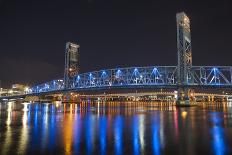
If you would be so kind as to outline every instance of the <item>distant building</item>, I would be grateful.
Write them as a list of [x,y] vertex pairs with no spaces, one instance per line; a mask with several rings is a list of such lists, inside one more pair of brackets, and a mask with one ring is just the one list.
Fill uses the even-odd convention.
[[27,92],[29,88],[25,85],[19,84],[13,84],[11,88],[9,89],[0,88],[0,96],[5,96],[14,95],[18,95],[25,94],[25,92]]
[[12,93],[16,95],[19,94],[23,94],[27,91],[28,87],[26,85],[20,84],[13,84],[12,87],[13,88],[9,91],[7,92]]
[[7,96],[8,89],[0,88],[0,96]]

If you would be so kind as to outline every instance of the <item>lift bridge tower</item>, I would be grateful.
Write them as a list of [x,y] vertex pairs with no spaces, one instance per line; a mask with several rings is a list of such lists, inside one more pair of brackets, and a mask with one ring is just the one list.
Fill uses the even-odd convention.
[[189,93],[190,89],[186,86],[191,83],[193,79],[191,77],[192,57],[191,40],[190,25],[190,21],[187,15],[183,12],[176,14],[177,28],[177,54],[178,58],[177,73],[178,91],[178,95],[177,104],[180,105],[188,105],[190,104],[189,99]]
[[74,81],[74,76],[78,74],[79,72],[80,66],[79,62],[80,58],[80,46],[76,44],[68,42],[66,43],[65,56],[65,62],[64,79],[64,89],[71,88]]

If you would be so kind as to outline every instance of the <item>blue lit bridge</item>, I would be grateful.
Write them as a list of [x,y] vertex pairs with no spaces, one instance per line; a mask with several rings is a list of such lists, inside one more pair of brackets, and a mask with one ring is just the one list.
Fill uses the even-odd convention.
[[[80,74],[74,77],[74,81],[72,83],[69,88],[65,88],[63,79],[54,80],[34,87],[30,88],[27,93],[30,94],[55,91],[62,90],[69,90],[78,91],[92,89],[103,89],[126,88],[171,88],[178,89],[177,74],[177,66],[151,66],[149,67],[140,67],[120,68],[104,70]],[[186,87],[195,88],[232,88],[232,67],[226,66],[220,66],[216,67],[210,66],[193,66],[191,69],[191,74],[188,78],[188,82]]]
[[158,66],[138,67],[122,68],[108,69],[85,73],[79,73],[80,66],[79,65],[79,45],[71,43],[66,43],[65,58],[65,65],[64,78],[50,81],[30,88],[23,94],[20,96],[47,94],[54,93],[79,92],[91,90],[105,90],[103,91],[118,89],[159,89],[170,89],[177,90],[178,94],[177,100],[179,105],[190,105],[189,98],[190,94],[193,90],[200,89],[210,89],[224,88],[231,89],[232,87],[232,66],[193,66],[192,63],[191,35],[190,30],[190,19],[182,12],[177,14],[176,18],[177,20],[177,54],[178,62],[177,66]]

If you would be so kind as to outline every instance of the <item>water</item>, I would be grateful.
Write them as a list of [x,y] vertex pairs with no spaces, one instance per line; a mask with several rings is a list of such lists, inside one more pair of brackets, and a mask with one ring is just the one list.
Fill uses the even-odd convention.
[[24,104],[24,107],[10,103],[9,105],[1,104],[0,109],[0,154],[82,154],[108,154],[125,155],[133,154],[137,155],[142,154],[146,155],[151,154],[194,154],[213,154],[217,155],[228,154],[232,154],[232,107],[228,106],[215,106],[183,108],[167,107],[160,107],[112,108],[80,108],[76,105],[60,105],[36,104],[30,105]]

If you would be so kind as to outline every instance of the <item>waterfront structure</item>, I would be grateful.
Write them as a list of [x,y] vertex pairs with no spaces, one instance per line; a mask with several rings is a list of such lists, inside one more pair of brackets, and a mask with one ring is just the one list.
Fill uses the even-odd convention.
[[190,31],[190,20],[184,12],[176,14],[177,30],[177,66],[157,66],[141,67],[119,68],[103,70],[86,73],[79,73],[79,45],[71,43],[66,43],[65,58],[65,69],[64,78],[59,79],[44,83],[40,85],[34,86],[29,89],[28,90],[26,95],[35,95],[56,93],[75,92],[79,92],[89,90],[110,90],[114,89],[149,88],[153,89],[162,88],[173,89],[178,90],[178,95],[177,100],[179,105],[190,105],[189,98],[191,89],[200,88],[232,88],[232,66],[192,66],[191,34]]
[[182,101],[187,102],[189,99],[189,88],[184,86],[186,86],[188,84],[189,80],[192,80],[191,71],[190,72],[192,65],[192,57],[191,40],[190,25],[190,21],[186,14],[183,12],[179,13],[178,12],[176,16],[177,28],[177,56],[178,61],[177,66],[177,80],[179,88],[178,89],[178,101],[180,105]]
[[79,54],[80,46],[76,44],[68,42],[66,43],[65,56],[65,61],[64,78],[64,86],[65,88],[69,88],[74,81],[73,77],[77,75],[79,72]]
[[9,96],[20,95],[25,94],[29,91],[29,87],[25,85],[19,84],[13,84],[11,88],[10,89],[6,89],[0,88],[0,96]]

